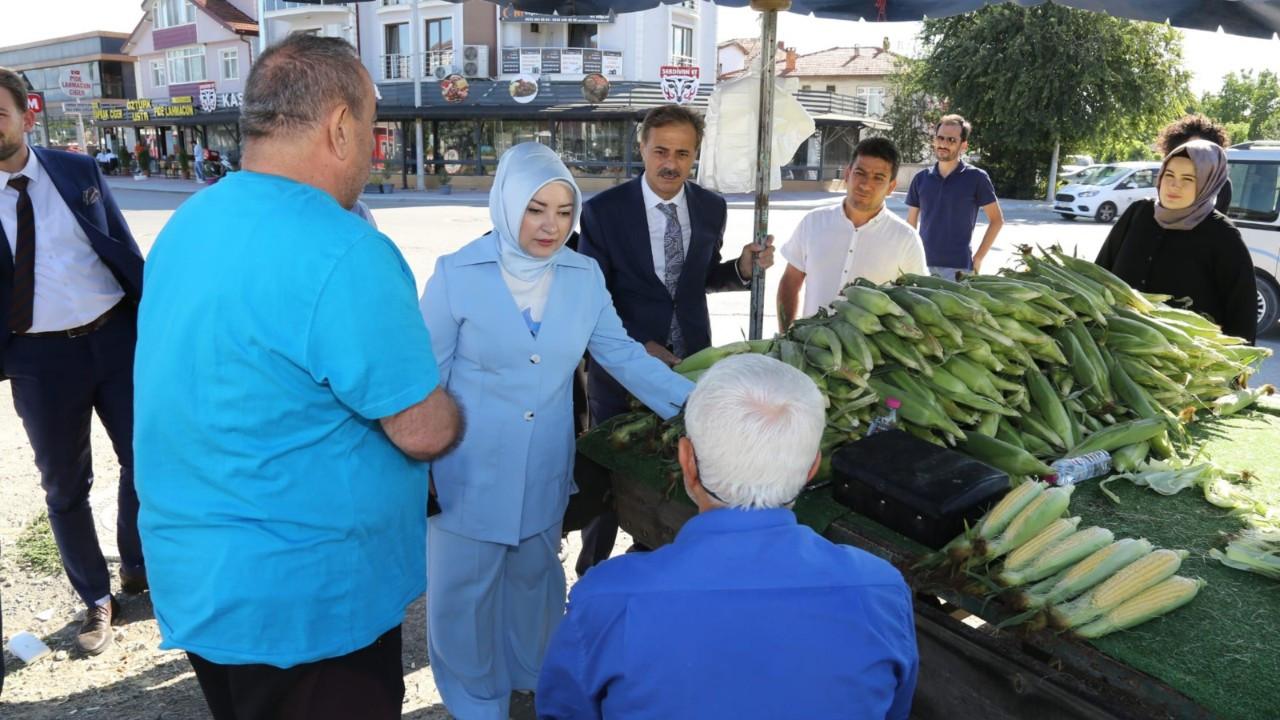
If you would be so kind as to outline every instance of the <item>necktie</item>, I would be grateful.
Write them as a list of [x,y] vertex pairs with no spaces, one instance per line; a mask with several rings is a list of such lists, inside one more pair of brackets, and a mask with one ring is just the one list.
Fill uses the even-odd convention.
[[[682,232],[674,202],[657,205],[667,220],[664,236],[665,268],[665,284],[673,299],[675,298],[680,275],[683,269],[684,259]],[[681,358],[685,356],[683,333],[673,310],[670,332],[670,341],[674,354]]]
[[35,272],[35,224],[33,207],[27,189],[30,178],[19,176],[9,178],[8,185],[16,189],[19,194],[17,205],[17,236],[14,257],[14,273],[8,317],[10,332],[21,333],[31,328],[33,315]]

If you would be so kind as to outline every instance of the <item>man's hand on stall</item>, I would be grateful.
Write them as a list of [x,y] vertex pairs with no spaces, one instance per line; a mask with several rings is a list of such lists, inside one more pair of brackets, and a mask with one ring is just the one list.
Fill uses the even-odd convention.
[[652,340],[645,343],[645,347],[649,354],[666,363],[669,367],[673,367],[678,364],[681,360],[665,347]]
[[753,272],[753,262],[758,263],[761,269],[768,269],[773,265],[775,248],[773,246],[774,239],[772,235],[767,235],[763,246],[757,243],[752,243],[745,245],[736,267],[740,276],[745,282],[751,279]]

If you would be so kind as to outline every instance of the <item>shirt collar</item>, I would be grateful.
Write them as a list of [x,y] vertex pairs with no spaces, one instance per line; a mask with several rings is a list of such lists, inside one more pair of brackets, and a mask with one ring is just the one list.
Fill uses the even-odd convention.
[[669,200],[664,200],[653,191],[643,173],[640,181],[644,202],[646,209],[657,207],[660,204],[671,203],[680,208],[685,208],[685,190],[683,184],[677,194]]
[[700,513],[687,521],[677,535],[677,542],[707,535],[754,531],[797,524],[797,518],[790,508],[775,508],[752,510],[733,508],[719,508]]
[[6,188],[10,178],[16,175],[27,177],[30,183],[38,184],[41,179],[41,167],[34,151],[29,145],[28,148],[28,160],[22,169],[15,173],[11,173],[0,171],[0,189]]
[[[963,172],[969,165],[962,159],[960,159],[956,168],[953,173]],[[934,164],[930,169],[930,172],[935,175],[940,175],[939,161]]]

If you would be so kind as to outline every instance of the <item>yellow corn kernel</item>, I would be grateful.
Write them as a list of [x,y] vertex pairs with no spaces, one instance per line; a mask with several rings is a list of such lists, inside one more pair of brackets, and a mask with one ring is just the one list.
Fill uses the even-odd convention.
[[1061,518],[1053,522],[1029,541],[1011,552],[1005,560],[1004,567],[1005,571],[1019,570],[1029,564],[1035,557],[1074,532],[1082,519],[1078,517],[1072,518]]
[[1105,528],[1093,526],[1072,534],[1034,558],[1029,574],[1040,576],[1036,579],[1046,577],[1086,558],[1111,544],[1114,539],[1113,533]]
[[1163,615],[1191,601],[1197,594],[1204,581],[1177,576],[1173,576],[1145,590],[1121,604],[1098,620],[1081,627],[1077,632],[1083,637],[1095,638],[1117,630],[1133,627],[1155,617]]
[[1048,487],[1046,483],[1032,481],[1028,481],[1011,490],[984,516],[978,535],[989,539],[993,538],[1012,522],[1015,517],[1042,492]]
[[1148,588],[1176,573],[1188,552],[1159,549],[1131,563],[1098,586],[1092,593],[1093,607],[1105,611],[1117,606]]

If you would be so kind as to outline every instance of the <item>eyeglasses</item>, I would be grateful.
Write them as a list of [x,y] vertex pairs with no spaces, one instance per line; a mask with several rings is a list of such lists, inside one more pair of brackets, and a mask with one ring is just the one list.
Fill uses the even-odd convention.
[[961,140],[957,137],[940,135],[940,134],[935,136],[935,140],[947,143],[948,144],[956,144]]

